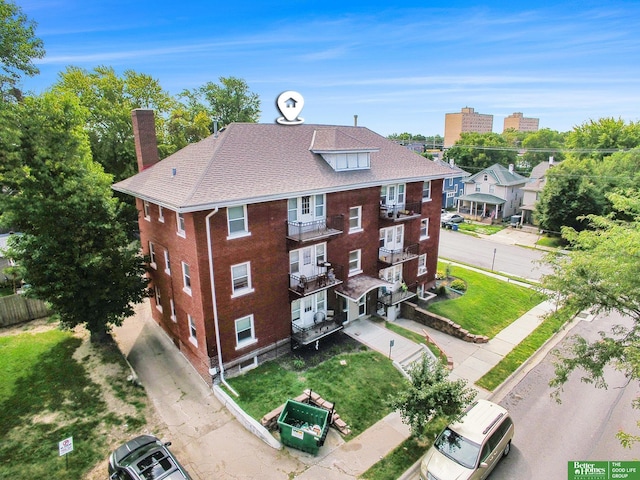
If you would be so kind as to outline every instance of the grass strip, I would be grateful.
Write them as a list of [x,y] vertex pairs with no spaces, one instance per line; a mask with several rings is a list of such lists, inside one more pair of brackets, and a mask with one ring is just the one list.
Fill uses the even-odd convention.
[[562,309],[546,317],[541,324],[529,335],[523,340],[494,367],[476,382],[477,385],[487,390],[492,391],[500,385],[518,368],[526,361],[550,338],[562,328],[576,313]]

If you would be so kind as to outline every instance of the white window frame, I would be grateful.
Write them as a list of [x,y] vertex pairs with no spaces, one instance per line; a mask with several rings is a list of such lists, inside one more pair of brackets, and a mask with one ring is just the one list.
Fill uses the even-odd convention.
[[189,340],[193,345],[197,347],[198,345],[197,334],[197,330],[194,318],[189,314],[188,315]]
[[181,263],[182,267],[183,281],[183,291],[191,296],[193,294],[192,293],[190,267],[186,262],[182,261]]
[[[250,235],[248,227],[247,205],[241,205],[239,206],[227,207],[227,219],[228,235],[227,239],[230,239],[244,237]],[[230,213],[238,211],[238,209],[242,209],[242,216],[231,218]],[[242,222],[242,228],[234,231],[232,231],[232,225],[240,224]]]
[[162,223],[164,223],[164,211],[162,206],[160,205],[158,205],[158,221]]
[[[431,193],[431,181],[424,181],[423,183],[422,198],[422,202],[427,202],[432,200]],[[425,196],[425,192],[427,192],[427,196]]]
[[176,212],[176,221],[177,235],[186,238],[185,222],[184,215],[185,214],[179,213],[181,212]]
[[381,205],[386,206],[393,206],[400,207],[405,205],[406,199],[406,184],[391,184],[381,186],[380,199]]
[[[363,231],[362,224],[362,206],[357,206],[349,208],[349,233],[354,233]],[[355,226],[351,225],[353,219],[355,222]]]
[[[252,287],[251,268],[250,262],[243,262],[245,263],[236,264],[231,266],[231,274],[232,298],[233,298],[245,295],[254,291]],[[236,276],[237,272],[241,267],[246,267],[246,285],[236,288],[236,280],[238,279],[245,278],[242,276]]]
[[429,218],[422,218],[420,224],[420,240],[425,240],[429,238]]
[[166,248],[164,251],[164,256],[165,268],[164,270],[166,274],[170,276],[171,274],[171,269],[170,256],[169,252]]
[[[349,252],[349,276],[353,276],[362,273],[361,262],[361,249],[357,249]],[[354,266],[352,267],[352,262],[355,262]],[[352,260],[354,254],[356,258]]]
[[150,222],[151,221],[150,208],[150,204],[148,201],[144,200],[143,203],[143,213],[144,219]]
[[[236,350],[240,349],[257,342],[257,338],[255,336],[255,329],[254,318],[253,313],[240,318],[236,319],[234,323],[234,328],[236,343]],[[249,329],[243,329],[242,332],[250,331],[250,335],[246,338],[240,339],[238,338],[239,334],[238,326],[239,322],[249,320]]]
[[170,300],[170,310],[171,314],[170,316],[171,320],[175,323],[177,322],[177,314],[174,300],[172,297]]
[[156,303],[156,307],[159,312],[163,312],[163,308],[161,304],[161,294],[159,289],[157,285],[155,286],[154,287],[154,294]]
[[426,253],[418,256],[418,275],[423,275],[427,273],[427,255]]
[[149,241],[148,243],[149,249],[150,264],[149,262],[150,268],[157,269],[157,267],[155,249],[153,242]]

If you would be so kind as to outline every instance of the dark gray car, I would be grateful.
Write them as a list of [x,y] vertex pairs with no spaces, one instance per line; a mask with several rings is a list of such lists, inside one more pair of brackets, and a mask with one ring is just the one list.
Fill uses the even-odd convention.
[[110,480],[193,480],[168,449],[170,442],[165,443],[150,435],[141,435],[124,444],[111,453],[108,468]]

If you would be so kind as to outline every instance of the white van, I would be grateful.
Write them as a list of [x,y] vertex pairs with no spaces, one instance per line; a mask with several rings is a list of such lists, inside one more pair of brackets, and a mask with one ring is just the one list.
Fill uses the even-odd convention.
[[496,404],[486,400],[478,400],[471,405],[459,420],[451,424],[442,431],[426,454],[421,463],[420,472],[420,480],[468,480],[485,479],[493,469],[501,458],[509,453],[514,432],[513,422],[506,409]]

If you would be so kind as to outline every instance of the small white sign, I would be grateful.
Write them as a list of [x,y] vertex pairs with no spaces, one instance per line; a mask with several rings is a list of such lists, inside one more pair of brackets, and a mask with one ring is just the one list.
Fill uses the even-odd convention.
[[67,454],[73,451],[73,437],[69,437],[59,442],[59,456],[62,456]]
[[304,431],[296,428],[292,428],[291,434],[293,438],[294,437],[300,439],[304,439]]

